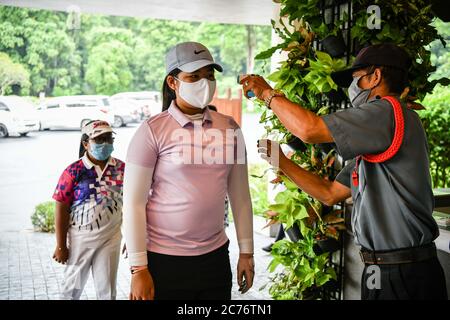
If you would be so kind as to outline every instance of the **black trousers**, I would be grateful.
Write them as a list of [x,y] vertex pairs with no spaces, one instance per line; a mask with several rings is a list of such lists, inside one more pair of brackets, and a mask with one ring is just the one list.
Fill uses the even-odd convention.
[[361,289],[361,300],[447,300],[447,293],[445,276],[441,265],[437,257],[425,261],[406,264],[380,265],[366,265],[362,274]]
[[198,256],[174,256],[148,252],[148,266],[154,282],[155,290],[155,300],[231,300],[232,278],[228,249],[229,241],[225,245],[209,253]]

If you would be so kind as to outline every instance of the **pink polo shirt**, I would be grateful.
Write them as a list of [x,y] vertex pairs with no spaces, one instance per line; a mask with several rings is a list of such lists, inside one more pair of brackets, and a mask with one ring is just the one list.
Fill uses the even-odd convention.
[[146,208],[147,218],[147,249],[152,252],[171,255],[190,256],[205,254],[218,248],[226,243],[228,239],[225,233],[223,223],[225,208],[225,199],[228,190],[230,169],[236,164],[245,164],[245,145],[239,126],[232,118],[206,109],[203,114],[203,119],[193,122],[173,103],[168,110],[150,118],[139,127],[129,146],[126,162],[153,169],[153,181]]

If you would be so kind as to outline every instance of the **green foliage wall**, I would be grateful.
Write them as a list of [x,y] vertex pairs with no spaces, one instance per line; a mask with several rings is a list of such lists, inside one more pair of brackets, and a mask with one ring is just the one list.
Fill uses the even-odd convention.
[[[277,0],[281,5],[281,20],[272,22],[273,27],[281,39],[281,43],[260,53],[257,59],[269,59],[276,51],[285,51],[289,56],[269,78],[275,84],[275,88],[283,90],[289,99],[320,115],[329,113],[332,100],[330,94],[337,89],[330,76],[331,72],[339,70],[350,64],[354,57],[334,58],[325,52],[314,49],[314,40],[321,42],[328,37],[335,36],[348,37],[341,29],[349,20],[349,16],[344,13],[332,23],[326,21],[320,11],[322,4],[338,4],[346,1],[294,0]],[[405,98],[422,100],[426,95],[431,93],[437,84],[449,85],[448,72],[434,74],[436,67],[432,62],[432,58],[442,68],[448,68],[448,61],[444,59],[440,60],[439,46],[436,42],[446,43],[444,37],[438,34],[436,27],[432,24],[435,20],[428,1],[418,0],[411,1],[401,0],[353,0],[352,4],[353,12],[351,19],[350,42],[345,45],[353,51],[368,45],[386,42],[395,43],[407,51],[413,62],[409,72],[409,92],[405,92]],[[282,173],[278,172],[279,177],[278,182],[284,184],[287,189],[276,196],[276,203],[268,208],[279,213],[275,218],[289,226],[299,225],[304,238],[293,244],[282,240],[274,247],[271,271],[275,271],[275,266],[282,265],[284,269],[275,275],[270,291],[275,299],[300,299],[321,297],[321,287],[336,277],[334,271],[325,263],[326,259],[313,253],[313,248],[318,236],[331,237],[337,228],[326,222],[336,220],[324,214],[322,205],[295,187]],[[448,179],[448,170],[443,168],[449,167],[448,115],[448,107],[447,92],[440,95],[428,97],[426,102],[436,107],[422,113],[431,144],[432,168],[438,176],[434,176],[435,184]],[[326,153],[318,151],[321,147],[308,145],[305,150],[296,151],[291,159],[299,165],[323,177],[332,178],[330,167],[334,162],[333,151]],[[292,136],[269,109],[261,115],[261,122],[265,125],[267,136],[283,143],[289,142]],[[366,9],[371,5],[378,5],[381,13],[380,29],[369,29],[367,22],[370,17]],[[432,57],[432,49],[437,56]],[[313,265],[319,269],[312,270]]]

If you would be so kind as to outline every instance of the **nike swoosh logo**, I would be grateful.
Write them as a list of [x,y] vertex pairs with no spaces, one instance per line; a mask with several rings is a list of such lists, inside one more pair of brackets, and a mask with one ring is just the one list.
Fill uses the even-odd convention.
[[203,52],[205,52],[205,50],[196,51],[195,49],[194,53],[197,54],[199,54]]

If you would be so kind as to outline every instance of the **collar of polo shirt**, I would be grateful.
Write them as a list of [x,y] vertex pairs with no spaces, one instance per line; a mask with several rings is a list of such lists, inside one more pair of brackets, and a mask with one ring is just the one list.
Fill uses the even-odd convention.
[[[169,113],[180,125],[182,127],[189,123],[193,123],[191,119],[190,119],[176,106],[175,101],[172,101],[172,102],[168,110]],[[208,122],[212,122],[212,117],[210,113],[209,108],[205,108],[203,112],[203,122],[208,121]]]
[[[82,158],[83,163],[87,169],[91,169],[96,165],[88,158],[87,153],[86,151],[84,155]],[[106,165],[105,168],[109,166],[110,165],[115,166],[116,164],[116,159],[110,156]]]

